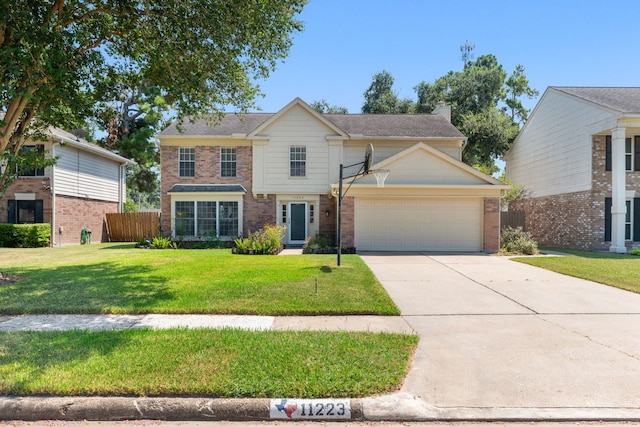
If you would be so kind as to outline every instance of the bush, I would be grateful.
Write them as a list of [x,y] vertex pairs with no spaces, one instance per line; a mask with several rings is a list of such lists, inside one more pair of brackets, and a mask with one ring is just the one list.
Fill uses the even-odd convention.
[[153,249],[178,249],[179,245],[175,242],[173,242],[168,238],[160,236],[155,236],[151,241],[148,246],[148,248]]
[[629,253],[631,255],[640,256],[640,248],[634,248],[636,249],[632,249]]
[[286,227],[278,225],[267,225],[255,232],[249,234],[248,238],[239,238],[234,241],[236,247],[233,249],[233,253],[239,254],[262,255],[274,255],[279,253],[282,249],[282,239],[284,238]]
[[501,252],[505,253],[534,255],[538,253],[538,249],[537,242],[534,241],[530,233],[523,231],[522,227],[513,228],[511,227],[507,227],[501,231]]
[[0,247],[30,248],[41,247],[46,247],[50,245],[50,240],[51,228],[49,223],[44,224],[0,224]]

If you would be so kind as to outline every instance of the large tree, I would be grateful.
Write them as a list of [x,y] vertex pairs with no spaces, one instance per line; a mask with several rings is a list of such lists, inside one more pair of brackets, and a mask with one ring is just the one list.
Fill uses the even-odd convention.
[[371,85],[364,94],[365,101],[362,107],[362,113],[369,114],[403,114],[411,112],[414,103],[409,99],[400,99],[397,94],[393,90],[394,79],[390,72],[383,70],[373,76]]
[[286,56],[292,43],[291,34],[303,28],[297,17],[307,0],[50,0],[28,1],[0,0],[0,109],[5,115],[0,120],[0,155],[7,161],[20,156],[20,148],[26,139],[49,125],[70,129],[78,127],[89,117],[95,116],[94,107],[102,92],[98,89],[104,79],[122,73],[134,73],[150,87],[157,88],[179,117],[196,116],[218,112],[226,106],[232,106],[241,111],[251,108],[258,90],[253,79],[266,78],[280,60]]
[[520,102],[521,96],[534,97],[539,93],[530,87],[524,73],[524,68],[520,64],[508,79],[507,73],[494,55],[482,55],[475,60],[470,60],[471,52],[467,46],[464,66],[462,71],[452,71],[430,83],[422,82],[415,87],[418,99],[415,108],[417,113],[425,113],[433,111],[440,100],[452,106],[452,123],[469,138],[463,153],[463,159],[466,163],[477,166],[482,166],[489,170],[493,168],[495,160],[502,157],[509,148],[519,129],[519,122],[526,120],[528,110]]

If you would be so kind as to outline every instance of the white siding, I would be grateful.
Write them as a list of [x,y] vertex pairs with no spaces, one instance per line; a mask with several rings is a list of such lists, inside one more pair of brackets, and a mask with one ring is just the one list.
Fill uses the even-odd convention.
[[592,177],[592,135],[608,130],[616,126],[616,114],[597,108],[593,105],[549,89],[536,108],[529,121],[515,142],[507,157],[507,174],[512,183],[522,185],[534,197],[590,190]]
[[110,201],[120,201],[119,193],[121,189],[120,182],[120,164],[68,146],[58,146],[55,153],[59,158],[54,169],[55,189],[56,194]]
[[[412,140],[380,141],[373,141],[365,140],[363,141],[349,141],[345,143],[344,154],[344,164],[347,165],[355,164],[363,161],[366,146],[370,143],[374,146],[374,152],[373,165],[417,144],[420,141]],[[459,141],[452,141],[448,144],[440,141],[436,143],[432,144],[427,139],[422,142],[433,147],[458,160],[461,160],[460,153]]]
[[[254,148],[254,171],[259,172],[256,178],[254,192],[261,193],[323,193],[328,191],[330,182],[329,175],[330,171],[329,160],[329,143],[325,137],[336,134],[308,112],[301,107],[296,106],[267,128],[264,133],[270,139],[265,146],[258,149]],[[306,177],[290,177],[290,150],[292,146],[306,146]],[[257,165],[262,154],[265,166]],[[262,185],[257,181],[263,179]]]

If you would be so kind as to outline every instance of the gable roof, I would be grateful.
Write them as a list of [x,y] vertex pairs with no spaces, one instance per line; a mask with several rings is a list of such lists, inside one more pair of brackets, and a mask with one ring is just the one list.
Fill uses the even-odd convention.
[[181,125],[182,133],[177,123],[173,123],[160,133],[157,137],[177,136],[230,137],[236,134],[243,134],[255,137],[271,123],[297,105],[304,108],[339,135],[343,135],[388,138],[394,137],[401,138],[440,138],[467,139],[464,135],[443,116],[436,114],[321,114],[314,110],[300,98],[296,98],[277,113],[248,113],[240,115],[233,113],[226,113],[219,122],[211,124],[205,119],[198,119],[192,123],[187,121]]
[[556,87],[552,86],[551,89],[580,98],[593,104],[623,113],[640,113],[640,87]]

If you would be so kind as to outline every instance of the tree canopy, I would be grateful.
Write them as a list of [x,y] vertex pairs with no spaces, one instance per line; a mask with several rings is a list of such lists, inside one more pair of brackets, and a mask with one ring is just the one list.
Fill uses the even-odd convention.
[[469,164],[490,170],[494,168],[495,160],[502,157],[513,141],[519,130],[519,125],[527,119],[528,111],[523,105],[521,99],[525,97],[532,98],[538,95],[538,91],[530,87],[522,65],[518,65],[511,75],[507,73],[494,55],[482,55],[473,61],[473,45],[467,41],[461,48],[464,65],[462,71],[452,71],[430,83],[422,82],[414,87],[417,97],[416,102],[405,99],[399,99],[392,89],[394,80],[389,72],[383,71],[373,76],[373,80],[369,88],[365,93],[365,102],[362,109],[362,113],[430,113],[435,109],[438,102],[443,101],[452,107],[452,123],[469,138],[463,153],[463,160]]
[[195,117],[218,112],[230,105],[243,112],[253,106],[258,89],[253,80],[265,78],[287,54],[292,43],[292,34],[302,30],[302,24],[297,18],[307,0],[117,0],[106,2],[102,0],[53,0],[31,1],[0,0],[0,110],[5,114],[0,120],[0,154],[6,160],[18,154],[25,139],[33,136],[35,131],[51,125],[67,129],[79,128],[87,118],[96,116],[96,104],[105,94],[104,82],[124,74],[133,75],[147,88],[155,87],[180,118],[187,116]]

